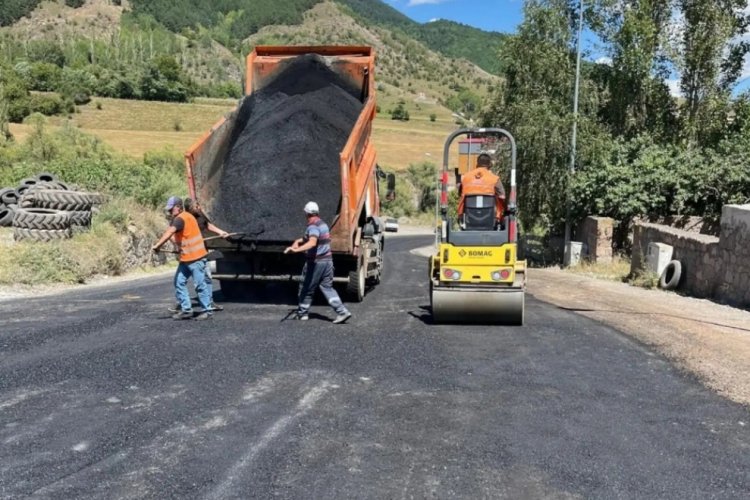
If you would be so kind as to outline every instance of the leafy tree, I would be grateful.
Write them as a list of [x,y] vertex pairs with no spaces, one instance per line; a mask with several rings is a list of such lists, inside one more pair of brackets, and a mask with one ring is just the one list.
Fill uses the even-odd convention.
[[189,91],[186,78],[184,76],[181,67],[172,56],[162,55],[157,58],[149,64],[141,80],[140,91],[142,98],[149,100],[171,101],[186,102],[189,97]]
[[679,0],[678,4],[685,21],[678,61],[682,71],[681,88],[686,101],[685,108],[686,131],[689,139],[700,144],[715,144],[725,131],[728,103],[732,88],[741,74],[745,56],[750,48],[748,42],[740,39],[748,30],[748,18],[744,13],[747,8],[747,0]]
[[410,116],[408,110],[406,110],[403,102],[399,102],[397,106],[390,112],[392,121],[393,120],[410,121]]
[[509,40],[503,53],[504,82],[482,118],[485,125],[504,127],[514,134],[518,145],[520,216],[525,226],[530,227],[540,218],[551,217],[558,225],[563,219],[572,114],[571,98],[572,94],[573,56],[571,49],[572,37],[565,0],[529,0],[524,5],[525,20],[519,27],[517,36]]
[[459,92],[446,100],[446,106],[454,112],[461,113],[468,118],[473,118],[477,116],[481,110],[482,102],[481,97],[470,90],[465,88],[459,88]]
[[662,82],[669,72],[668,62],[664,56],[666,35],[672,10],[673,0],[599,0],[588,12],[593,26],[606,43],[612,59],[612,63],[607,80],[610,98],[603,115],[616,135],[635,136],[646,129],[663,137],[674,137],[674,131],[670,128],[674,123],[674,110],[666,88]]

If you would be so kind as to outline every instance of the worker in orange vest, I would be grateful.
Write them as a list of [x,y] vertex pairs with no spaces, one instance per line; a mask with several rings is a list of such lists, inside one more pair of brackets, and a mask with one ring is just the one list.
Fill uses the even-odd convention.
[[199,304],[203,310],[195,319],[204,320],[212,318],[213,314],[211,306],[212,300],[206,281],[207,253],[202,234],[196,218],[188,212],[184,211],[182,199],[173,195],[168,201],[165,210],[173,217],[170,226],[163,234],[157,243],[153,245],[152,250],[156,252],[169,240],[173,239],[179,250],[179,264],[174,277],[174,282],[176,297],[181,306],[181,311],[177,312],[171,317],[176,320],[190,319],[194,317],[191,300],[187,288],[188,279],[192,277],[198,298]]
[[464,214],[465,204],[465,197],[473,195],[494,196],[496,203],[496,222],[500,222],[503,216],[506,197],[503,185],[501,179],[489,170],[492,166],[491,157],[485,153],[481,153],[477,159],[476,168],[463,174],[459,186],[459,193],[460,197],[458,209],[459,218]]

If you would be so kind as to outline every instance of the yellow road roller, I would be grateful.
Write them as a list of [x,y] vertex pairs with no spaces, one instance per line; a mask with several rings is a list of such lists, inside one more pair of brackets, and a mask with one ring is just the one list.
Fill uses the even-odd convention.
[[[499,128],[457,129],[445,142],[437,225],[436,250],[430,261],[430,292],[433,321],[437,323],[477,323],[523,325],[524,311],[526,280],[526,262],[517,258],[516,183],[516,141],[509,132]],[[468,172],[455,182],[461,186],[461,202],[455,228],[448,215],[449,152],[455,139],[462,136],[477,137],[495,137],[510,144],[511,152],[510,190],[506,200],[502,200],[502,195],[488,192],[485,186],[499,178],[480,169]],[[481,186],[476,188],[471,183]]]

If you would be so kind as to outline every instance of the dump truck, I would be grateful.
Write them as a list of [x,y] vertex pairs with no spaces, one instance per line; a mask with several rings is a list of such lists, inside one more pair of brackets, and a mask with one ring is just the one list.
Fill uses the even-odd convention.
[[226,240],[214,239],[206,244],[217,258],[213,278],[220,282],[222,291],[227,299],[240,294],[250,282],[289,282],[297,280],[304,260],[303,255],[285,255],[283,251],[295,237],[301,237],[305,224],[302,209],[307,201],[318,201],[321,205],[321,217],[330,225],[335,273],[334,282],[345,288],[349,300],[362,301],[369,288],[379,283],[383,271],[384,223],[380,217],[380,182],[387,182],[388,198],[394,193],[395,177],[382,172],[377,165],[371,134],[376,111],[374,72],[375,53],[370,46],[259,46],[247,57],[244,95],[235,109],[222,118],[187,151],[186,158],[189,193],[216,224],[237,235]]
[[[517,250],[516,191],[516,144],[512,134],[499,128],[459,129],[447,138],[444,148],[443,169],[441,179],[440,214],[437,223],[436,252],[429,261],[429,287],[432,316],[435,323],[482,323],[523,325],[526,283],[526,261],[518,259]],[[449,154],[453,141],[460,136],[505,138],[511,145],[510,192],[507,206],[500,222],[496,220],[496,201],[494,196],[478,195],[465,196],[464,218],[455,225],[448,215]]]

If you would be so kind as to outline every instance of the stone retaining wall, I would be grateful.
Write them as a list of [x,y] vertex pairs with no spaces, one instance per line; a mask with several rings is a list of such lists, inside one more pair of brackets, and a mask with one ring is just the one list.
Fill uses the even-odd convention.
[[717,297],[721,300],[735,305],[750,306],[750,205],[725,205],[722,210],[721,227],[721,239],[719,244],[720,258],[724,264],[722,282],[717,289]]
[[726,205],[723,210],[719,237],[683,230],[660,224],[641,222],[636,223],[634,229],[631,273],[644,268],[649,243],[664,243],[674,247],[673,260],[681,261],[683,276],[678,289],[692,296],[716,298],[724,302],[745,307],[750,306],[750,205]]
[[646,267],[646,257],[650,243],[664,243],[673,247],[674,251],[672,259],[680,261],[682,265],[682,279],[680,285],[680,290],[697,297],[709,297],[713,296],[724,267],[719,257],[719,237],[704,235],[654,223],[638,222],[634,228],[633,247],[631,265],[631,274]]

